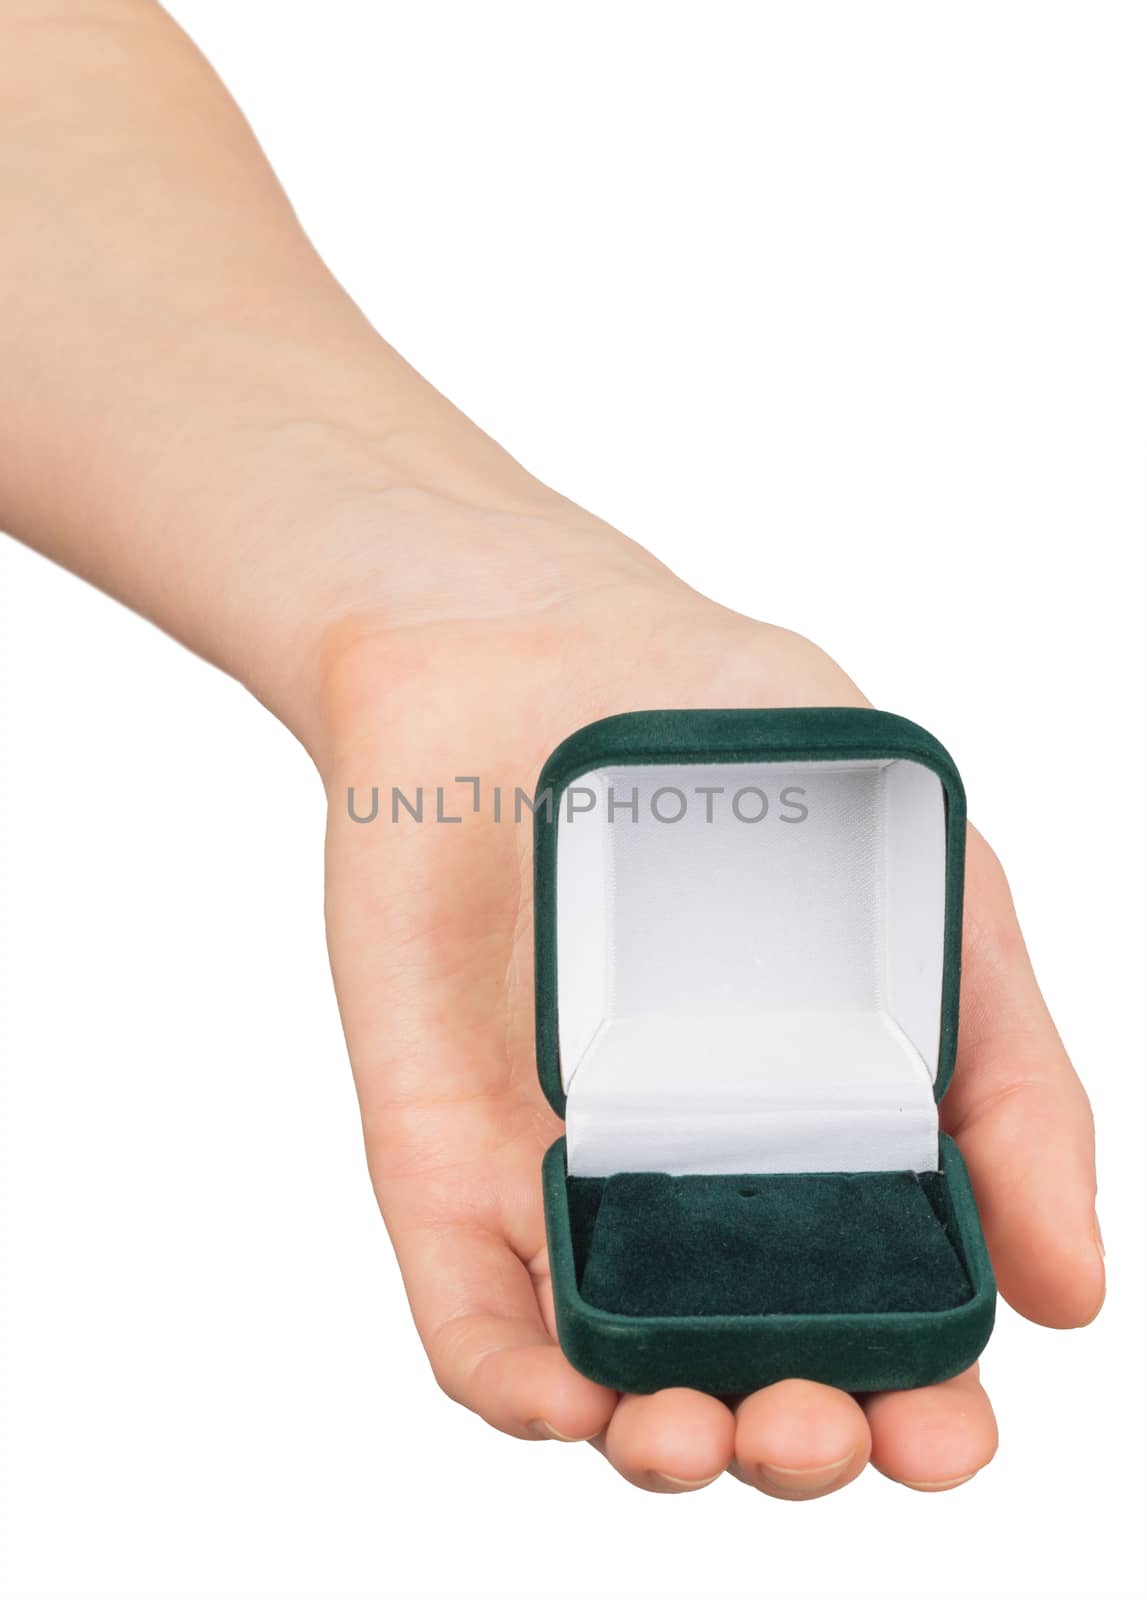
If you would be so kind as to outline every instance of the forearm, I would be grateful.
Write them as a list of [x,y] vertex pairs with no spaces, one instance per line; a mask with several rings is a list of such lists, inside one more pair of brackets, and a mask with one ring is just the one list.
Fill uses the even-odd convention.
[[45,9],[40,0],[0,0],[0,208],[6,239],[0,262],[0,525],[111,592],[244,681],[298,730],[308,722],[319,641],[356,609],[406,622],[428,603],[440,569],[458,558],[454,539],[428,550],[429,507],[465,506],[501,520],[489,557],[497,566],[499,538],[528,549],[530,524],[561,522],[556,500],[387,347],[336,283],[307,240],[242,116],[206,62],[166,14],[148,0],[75,0]]

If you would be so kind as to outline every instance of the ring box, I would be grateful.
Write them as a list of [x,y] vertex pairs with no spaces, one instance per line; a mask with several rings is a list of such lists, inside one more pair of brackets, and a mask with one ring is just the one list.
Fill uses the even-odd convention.
[[534,800],[536,1031],[540,1083],[567,1130],[544,1157],[543,1188],[559,1341],[574,1367],[602,1384],[633,1393],[680,1385],[731,1396],[792,1376],[854,1391],[900,1389],[939,1381],[966,1369],[985,1346],[994,1318],[995,1284],[967,1172],[953,1141],[939,1131],[939,1103],[955,1067],[966,815],[962,783],[947,751],[919,726],[888,713],[852,708],[635,712],[598,721],[567,738],[545,763]]

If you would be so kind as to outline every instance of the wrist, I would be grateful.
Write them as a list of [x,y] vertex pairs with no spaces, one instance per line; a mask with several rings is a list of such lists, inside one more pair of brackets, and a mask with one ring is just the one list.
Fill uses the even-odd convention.
[[410,681],[410,665],[431,653],[440,659],[455,657],[461,682],[469,649],[492,647],[519,626],[541,620],[558,609],[575,611],[588,596],[655,591],[664,599],[694,595],[644,549],[534,479],[493,445],[499,459],[482,461],[478,452],[438,452],[433,439],[406,439],[399,463],[371,440],[349,439],[341,432],[290,465],[258,476],[274,488],[247,490],[246,538],[265,555],[259,580],[267,588],[246,608],[260,619],[251,629],[234,622],[237,660],[224,663],[296,734],[326,777],[341,746],[355,738],[364,718],[378,719],[380,696],[394,696]]

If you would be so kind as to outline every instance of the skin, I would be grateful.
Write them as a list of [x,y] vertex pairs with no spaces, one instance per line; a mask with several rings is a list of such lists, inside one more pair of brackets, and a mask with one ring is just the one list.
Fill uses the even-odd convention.
[[[236,107],[182,33],[148,0],[0,1],[0,203],[7,239],[0,265],[0,524],[119,597],[247,685],[302,740],[329,793],[326,908],[331,961],[361,1108],[369,1168],[425,1348],[443,1390],[500,1429],[525,1440],[591,1441],[628,1482],[661,1493],[695,1491],[726,1472],[776,1499],[809,1499],[847,1486],[868,1464],[914,1490],[948,1490],[976,1474],[996,1450],[995,1420],[975,1370],[931,1389],[859,1398],[794,1379],[728,1404],[688,1390],[620,1397],[574,1372],[555,1343],[539,1181],[540,1157],[560,1127],[539,1092],[533,1055],[528,827],[494,826],[486,812],[457,827],[356,826],[346,815],[347,787],[438,785],[459,771],[530,791],[547,752],[574,728],[603,715],[637,708],[866,704],[847,674],[806,638],[723,609],[691,590],[641,548],[534,479],[412,371],[361,317],[311,249]],[[975,830],[969,832],[960,1054],[941,1117],[967,1159],[1002,1292],[1025,1317],[1056,1328],[1089,1322],[1104,1298],[1090,1110],[1035,983],[1001,866]],[[1057,1184],[1036,1181],[1051,1161]]]

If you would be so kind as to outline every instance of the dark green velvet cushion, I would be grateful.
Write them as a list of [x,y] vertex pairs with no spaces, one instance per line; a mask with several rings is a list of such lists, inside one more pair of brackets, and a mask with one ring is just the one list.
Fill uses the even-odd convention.
[[945,1310],[963,1303],[972,1296],[967,1274],[941,1217],[943,1180],[936,1173],[778,1174],[745,1177],[648,1173],[569,1179],[571,1217],[581,1296],[590,1305],[628,1316],[750,1315]]

